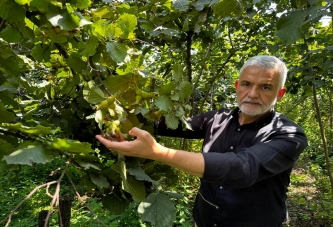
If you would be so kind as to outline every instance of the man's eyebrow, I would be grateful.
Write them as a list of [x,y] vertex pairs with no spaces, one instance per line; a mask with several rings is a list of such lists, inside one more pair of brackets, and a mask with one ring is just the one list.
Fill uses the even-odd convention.
[[260,85],[264,86],[273,87],[275,85],[271,83],[264,83]]

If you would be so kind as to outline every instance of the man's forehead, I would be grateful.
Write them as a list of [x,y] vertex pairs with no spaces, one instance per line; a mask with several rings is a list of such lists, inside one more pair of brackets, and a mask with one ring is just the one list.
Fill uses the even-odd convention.
[[277,70],[275,69],[267,69],[254,66],[250,66],[246,68],[245,68],[240,75],[239,80],[256,79],[261,79],[274,80],[279,79],[279,74]]

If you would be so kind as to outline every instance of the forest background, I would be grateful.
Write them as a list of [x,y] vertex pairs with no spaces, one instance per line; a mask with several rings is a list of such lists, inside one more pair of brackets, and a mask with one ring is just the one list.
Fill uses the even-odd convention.
[[[300,158],[292,173],[288,204],[291,220],[287,226],[333,226],[333,179],[330,165],[333,155],[333,47],[332,0],[294,0],[290,1],[256,0],[161,0],[114,1],[110,0],[0,0],[0,192],[0,226],[70,226],[121,226],[193,226],[191,211],[199,180],[162,164],[147,160],[120,156],[97,143],[94,136],[102,132],[107,137],[114,131],[130,139],[127,134],[133,126],[143,128],[154,134],[153,123],[163,115],[169,128],[176,128],[181,121],[186,128],[186,117],[221,107],[233,108],[236,104],[233,84],[238,76],[240,67],[249,57],[262,54],[274,55],[285,61],[289,69],[286,85],[289,92],[276,108],[303,127],[309,139],[309,145]],[[167,146],[200,152],[201,141],[157,137],[158,141]]]

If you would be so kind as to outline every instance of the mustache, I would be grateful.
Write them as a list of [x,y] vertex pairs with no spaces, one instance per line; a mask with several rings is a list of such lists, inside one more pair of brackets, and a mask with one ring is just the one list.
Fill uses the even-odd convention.
[[254,99],[248,98],[246,98],[242,100],[241,103],[241,104],[246,103],[260,104],[261,106],[263,104],[261,100]]

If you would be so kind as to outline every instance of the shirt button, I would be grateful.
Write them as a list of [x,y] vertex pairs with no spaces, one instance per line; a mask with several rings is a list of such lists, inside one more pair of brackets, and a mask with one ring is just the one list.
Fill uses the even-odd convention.
[[232,146],[230,146],[230,148],[232,151],[234,147]]
[[223,189],[222,185],[221,187],[220,185],[220,189]]
[[217,224],[214,224],[214,226],[217,226]]
[[240,131],[242,129],[238,128],[237,131]]

